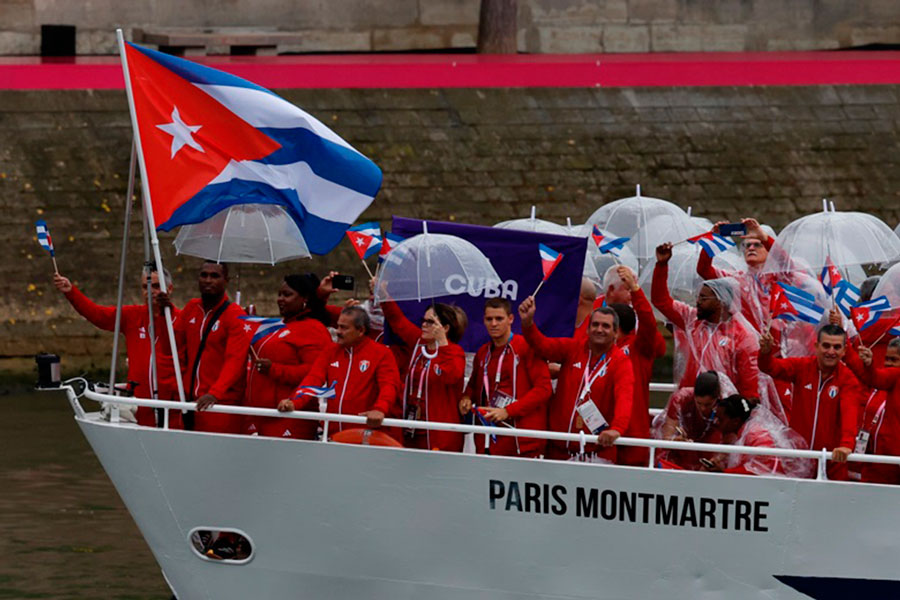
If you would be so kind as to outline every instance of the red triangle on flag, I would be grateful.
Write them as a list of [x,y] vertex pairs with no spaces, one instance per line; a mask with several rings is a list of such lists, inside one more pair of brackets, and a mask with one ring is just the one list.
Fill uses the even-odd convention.
[[126,45],[126,54],[143,155],[156,225],[164,224],[176,209],[194,196],[221,172],[230,161],[253,160],[268,156],[281,147],[278,143],[237,116],[208,94],[182,77],[130,45]]

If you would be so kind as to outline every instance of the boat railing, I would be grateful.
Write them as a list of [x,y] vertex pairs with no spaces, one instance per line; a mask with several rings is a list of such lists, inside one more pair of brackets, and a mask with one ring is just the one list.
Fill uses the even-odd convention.
[[[677,450],[699,452],[768,456],[783,458],[807,459],[817,461],[817,479],[826,479],[826,467],[831,458],[831,452],[824,448],[820,450],[803,450],[763,447],[754,447],[652,439],[620,437],[614,442],[618,446],[645,447],[649,449],[648,467],[653,467],[656,462],[656,453],[661,450]],[[588,443],[598,443],[598,436],[583,433],[569,433],[508,427],[475,425],[385,418],[382,427],[411,428],[424,430],[482,434],[492,436],[508,436],[578,443],[582,455]],[[229,405],[215,405],[205,410],[215,413],[320,421],[324,424],[321,442],[329,443],[328,436],[329,427],[333,424],[365,425],[368,420],[364,416],[308,411],[280,412],[274,409]],[[87,415],[78,401],[82,396],[92,401],[114,405],[139,406],[175,411],[197,411],[196,403],[136,398],[113,395],[96,391],[87,386],[79,392],[69,383],[62,385],[77,415],[83,418]],[[900,456],[874,455],[852,453],[847,460],[852,462],[900,465]],[[116,414],[115,410],[111,414],[111,421],[116,422]]]

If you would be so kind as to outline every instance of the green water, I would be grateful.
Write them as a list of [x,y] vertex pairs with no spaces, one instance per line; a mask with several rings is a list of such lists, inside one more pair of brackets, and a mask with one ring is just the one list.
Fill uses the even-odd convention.
[[74,422],[71,409],[62,392],[4,394],[0,393],[0,600],[38,598],[67,599],[169,599],[171,594],[152,555],[112,485]]

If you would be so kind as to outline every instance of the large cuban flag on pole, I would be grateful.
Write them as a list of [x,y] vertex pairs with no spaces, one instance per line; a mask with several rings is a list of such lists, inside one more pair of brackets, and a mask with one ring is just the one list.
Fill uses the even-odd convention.
[[284,207],[297,224],[312,254],[326,254],[340,242],[348,226],[371,204],[380,187],[383,175],[377,166],[315,118],[266,89],[228,73],[125,42],[123,58],[126,64],[145,175],[148,179],[154,221],[158,229],[168,231],[177,226],[204,221],[224,209],[237,204],[276,204]]

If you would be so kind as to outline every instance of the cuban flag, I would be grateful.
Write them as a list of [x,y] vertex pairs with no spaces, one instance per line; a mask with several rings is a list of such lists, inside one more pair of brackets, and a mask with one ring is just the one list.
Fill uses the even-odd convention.
[[840,279],[834,287],[836,292],[834,296],[835,304],[846,318],[852,318],[851,313],[852,308],[859,302],[860,294],[860,290],[849,281]]
[[827,294],[832,295],[834,291],[842,280],[840,272],[834,264],[830,257],[826,257],[826,263],[819,276],[819,279],[823,286]]
[[360,258],[363,260],[379,252],[382,247],[382,242],[380,226],[377,222],[367,222],[347,229],[346,234]]
[[256,326],[250,344],[254,345],[269,335],[287,327],[281,318],[271,318],[256,316],[240,316],[239,318],[245,322],[245,329],[248,333],[253,330],[254,325]]
[[815,296],[808,292],[799,288],[779,282],[773,287],[772,296],[770,300],[770,308],[773,318],[778,318],[789,321],[801,321],[813,324],[819,324],[826,310],[817,304]]
[[313,386],[300,386],[295,391],[292,400],[298,400],[305,396],[313,396],[325,400],[334,398],[336,395],[336,381],[333,381],[330,386],[325,387]]
[[594,224],[591,237],[601,253],[608,254],[619,257],[624,246],[631,238],[623,237],[610,239],[605,236],[595,224]]
[[687,242],[693,244],[699,244],[705,253],[711,258],[718,254],[736,246],[735,242],[728,238],[715,233],[712,230],[704,233],[687,239]]
[[371,204],[382,183],[381,169],[312,116],[264,88],[227,73],[126,42],[122,53],[133,98],[131,109],[139,132],[142,159],[157,229],[168,231],[180,225],[202,222],[228,207],[245,203],[282,205],[296,222],[311,253],[326,254],[340,242],[348,226]]
[[54,247],[48,226],[44,220],[40,220],[36,222],[36,233],[38,242],[44,249],[48,251],[52,258],[55,254]]
[[892,307],[888,299],[883,295],[858,305],[851,308],[851,318],[857,330],[861,334],[865,331],[878,324],[878,329],[881,333],[885,331],[885,325],[890,329],[894,328],[897,324],[898,310]]
[[406,239],[406,238],[389,232],[384,234],[382,241],[381,247],[379,251],[378,262],[383,262],[391,251],[400,243]]
[[539,244],[539,251],[542,265],[543,275],[543,281],[546,281],[561,261],[563,257],[563,254],[554,250],[543,244]]

